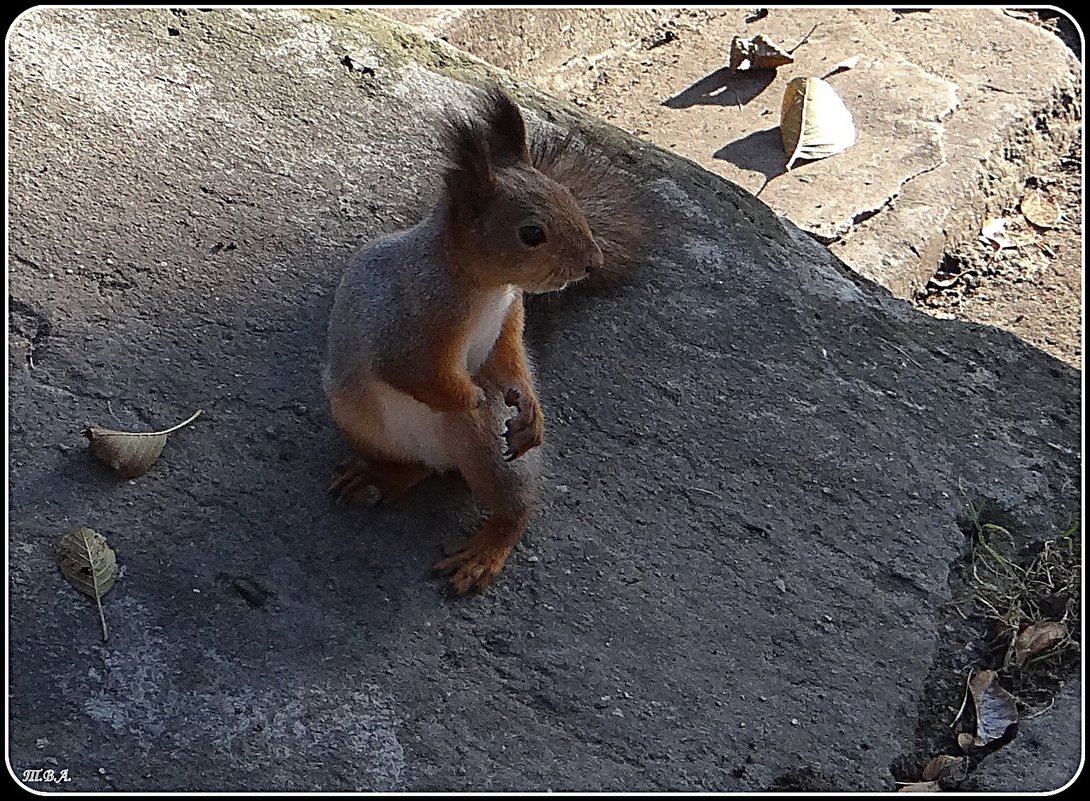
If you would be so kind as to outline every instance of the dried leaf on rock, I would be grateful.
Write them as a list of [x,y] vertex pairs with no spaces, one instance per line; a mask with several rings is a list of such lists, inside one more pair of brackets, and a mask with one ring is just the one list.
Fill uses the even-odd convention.
[[1038,192],[1032,191],[1023,196],[1020,202],[1020,209],[1026,220],[1035,226],[1042,228],[1054,228],[1060,220],[1060,210],[1056,204],[1043,196]]
[[927,792],[939,792],[940,789],[938,781],[928,781],[924,782],[920,782],[904,785],[897,792],[904,793]]
[[858,64],[860,60],[860,56],[856,55],[841,61],[834,65],[824,77],[827,78],[842,72],[855,68]]
[[120,431],[93,426],[86,429],[83,434],[90,442],[90,451],[121,474],[125,478],[136,478],[146,473],[151,467],[161,453],[166,443],[168,434],[190,423],[202,413],[200,409],[187,420],[163,431],[145,433]]
[[750,39],[745,39],[735,36],[732,40],[730,47],[729,68],[736,71],[774,69],[794,62],[793,56],[763,34],[758,34]]
[[796,78],[789,83],[785,91],[781,107],[781,136],[788,159],[786,169],[790,169],[794,162],[800,159],[812,160],[831,156],[855,145],[856,131],[851,114],[831,85],[819,78]]
[[89,528],[81,527],[71,531],[60,540],[57,549],[57,555],[62,573],[75,588],[95,600],[99,610],[104,642],[108,637],[101,598],[114,587],[118,573],[115,554],[101,534]]
[[1013,247],[1016,244],[1004,235],[1008,220],[1001,218],[995,218],[986,222],[982,228],[980,237],[982,241],[993,246],[996,250]]

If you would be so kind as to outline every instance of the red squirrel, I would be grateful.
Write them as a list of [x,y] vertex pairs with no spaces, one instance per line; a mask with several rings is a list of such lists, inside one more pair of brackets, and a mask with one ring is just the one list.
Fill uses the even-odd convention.
[[353,256],[335,294],[322,382],[335,422],[359,455],[337,469],[329,492],[344,502],[392,503],[434,472],[457,469],[478,501],[487,509],[487,518],[462,549],[435,565],[457,594],[483,589],[497,576],[526,529],[537,498],[538,470],[532,451],[543,442],[544,420],[523,338],[525,294],[553,292],[589,277],[599,284],[621,274],[635,250],[643,224],[629,180],[597,162],[571,137],[539,137],[530,142],[519,105],[497,88],[489,88],[480,94],[469,117],[448,113],[441,131],[446,163],[441,197],[420,224],[369,243]]

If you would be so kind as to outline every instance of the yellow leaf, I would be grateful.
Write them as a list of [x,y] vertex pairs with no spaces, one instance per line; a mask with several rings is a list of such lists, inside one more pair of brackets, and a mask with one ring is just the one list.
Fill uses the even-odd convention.
[[1040,228],[1051,228],[1056,226],[1060,218],[1060,212],[1055,203],[1043,197],[1037,192],[1029,192],[1020,200],[1020,210],[1027,221]]
[[781,108],[781,136],[788,159],[786,169],[790,169],[797,160],[803,159],[810,160],[824,158],[839,153],[856,143],[856,131],[851,114],[831,85],[819,78],[796,78],[789,83],[785,91]]

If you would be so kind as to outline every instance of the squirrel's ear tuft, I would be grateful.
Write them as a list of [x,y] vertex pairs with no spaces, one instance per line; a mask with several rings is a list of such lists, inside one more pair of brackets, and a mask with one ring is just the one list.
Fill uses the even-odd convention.
[[495,187],[495,177],[491,168],[487,141],[479,123],[453,112],[446,116],[440,134],[447,165],[445,180],[450,191],[481,198],[489,196]]
[[527,144],[525,124],[521,113],[514,101],[498,88],[492,87],[484,92],[473,109],[469,118],[458,112],[452,112],[447,115],[441,130],[443,148],[448,163],[445,175],[448,194],[462,205],[475,208],[492,197],[496,189],[496,169],[520,164],[532,164]]
[[527,146],[526,126],[518,105],[505,93],[497,87],[492,87],[484,92],[480,108],[480,117],[487,139],[491,163],[496,166],[508,166],[518,163],[530,164],[530,156]]

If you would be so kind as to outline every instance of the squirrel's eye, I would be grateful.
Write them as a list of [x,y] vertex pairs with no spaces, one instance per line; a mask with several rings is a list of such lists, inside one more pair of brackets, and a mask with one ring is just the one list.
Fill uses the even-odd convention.
[[522,242],[529,247],[535,247],[545,242],[546,238],[545,232],[538,226],[531,225],[529,226],[524,226],[519,229],[519,235]]

